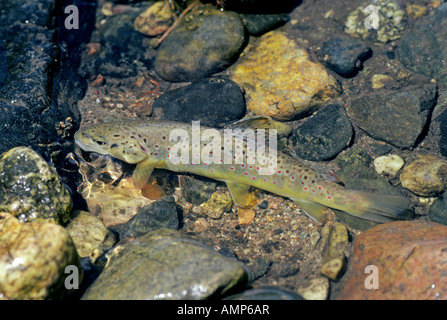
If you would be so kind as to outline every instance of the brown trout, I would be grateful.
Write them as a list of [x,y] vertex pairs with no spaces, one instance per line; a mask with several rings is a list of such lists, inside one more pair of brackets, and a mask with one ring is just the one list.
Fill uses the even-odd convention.
[[[199,134],[210,133],[206,138],[194,138],[198,132],[191,124],[167,121],[114,120],[80,130],[75,135],[75,143],[85,151],[109,155],[136,166],[132,176],[135,186],[140,189],[146,184],[154,168],[165,169],[177,172],[188,172],[225,182],[236,204],[240,206],[246,206],[250,187],[255,187],[290,199],[297,203],[308,215],[321,222],[326,220],[328,208],[337,209],[357,217],[382,223],[405,218],[403,214],[409,209],[410,200],[402,196],[381,194],[347,189],[337,183],[333,176],[316,172],[298,160],[282,152],[269,154],[268,160],[275,160],[274,166],[266,166],[266,156],[262,163],[253,153],[253,139],[240,134],[232,134],[230,139],[226,138],[225,131],[201,126]],[[265,119],[241,121],[233,128],[244,128],[244,123],[257,130],[266,126]],[[173,132],[182,133],[186,138],[179,135],[171,136]],[[239,155],[243,159],[236,160]]]

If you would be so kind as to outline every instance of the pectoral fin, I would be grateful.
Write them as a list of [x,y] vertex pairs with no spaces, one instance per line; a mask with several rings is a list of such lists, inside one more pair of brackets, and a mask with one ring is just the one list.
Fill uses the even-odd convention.
[[249,201],[249,192],[250,186],[248,185],[238,183],[226,182],[228,188],[232,196],[235,203],[240,206],[243,207],[247,206]]
[[139,163],[138,163],[133,173],[132,177],[134,186],[139,189],[141,189],[148,181],[153,171],[154,167],[154,165],[149,163],[141,162]]
[[329,209],[325,206],[314,202],[298,199],[291,199],[301,207],[309,217],[321,223],[325,223],[328,217]]

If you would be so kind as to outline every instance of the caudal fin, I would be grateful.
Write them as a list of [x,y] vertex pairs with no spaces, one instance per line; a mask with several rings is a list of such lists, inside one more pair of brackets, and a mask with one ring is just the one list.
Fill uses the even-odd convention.
[[394,195],[387,195],[375,193],[363,192],[356,192],[356,196],[359,201],[353,203],[353,205],[346,208],[340,209],[346,212],[357,217],[380,223],[383,223],[398,220],[405,220],[410,218],[410,212],[409,208],[410,204],[410,200],[402,196]]

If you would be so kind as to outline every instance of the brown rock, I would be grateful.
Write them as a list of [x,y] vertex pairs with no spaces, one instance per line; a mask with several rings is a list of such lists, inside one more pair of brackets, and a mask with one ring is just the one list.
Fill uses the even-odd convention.
[[[347,282],[337,299],[362,300],[372,299],[409,300],[447,299],[447,276],[445,263],[447,259],[447,227],[443,225],[421,221],[398,221],[379,225],[361,234],[356,238],[353,258],[352,269],[346,274]],[[365,269],[369,266],[375,266],[376,276],[375,282],[377,289],[371,288],[370,284],[374,284],[371,278],[375,272]]]

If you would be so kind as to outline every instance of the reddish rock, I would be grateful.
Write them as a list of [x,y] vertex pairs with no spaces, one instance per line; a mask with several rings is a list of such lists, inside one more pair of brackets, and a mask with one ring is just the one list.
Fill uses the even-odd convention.
[[[355,241],[352,269],[346,274],[347,281],[341,293],[337,298],[341,300],[346,299],[362,300],[367,299],[415,299],[419,300],[438,299],[447,299],[447,226],[423,221],[398,221],[377,226],[366,231],[358,236]],[[378,289],[367,289],[365,285],[372,284],[372,271],[365,272],[365,268],[371,265],[376,266]]]

